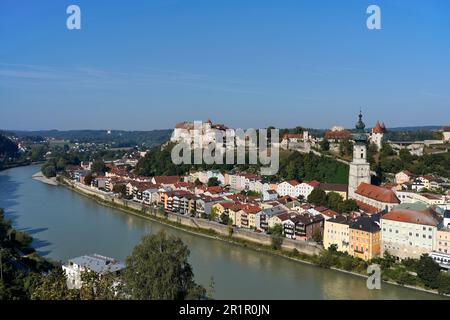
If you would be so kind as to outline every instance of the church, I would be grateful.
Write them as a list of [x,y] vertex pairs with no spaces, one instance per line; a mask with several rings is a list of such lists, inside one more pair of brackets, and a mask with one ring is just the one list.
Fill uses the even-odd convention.
[[355,200],[360,208],[369,213],[376,213],[384,210],[389,211],[400,202],[396,195],[392,190],[377,186],[371,184],[371,176],[370,165],[367,159],[367,145],[368,137],[365,131],[365,125],[362,119],[362,114],[360,111],[359,120],[355,126],[356,130],[353,136],[354,143],[353,150],[353,159],[350,164],[349,175],[349,186],[348,192],[349,198]]

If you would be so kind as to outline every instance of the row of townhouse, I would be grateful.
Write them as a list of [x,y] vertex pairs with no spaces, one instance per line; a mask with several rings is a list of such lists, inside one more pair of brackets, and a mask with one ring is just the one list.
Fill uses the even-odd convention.
[[354,257],[357,257],[366,260],[372,259],[380,255],[381,235],[380,231],[381,229],[374,216],[360,216],[355,219],[351,219],[343,215],[339,215],[334,218],[325,221],[323,240],[323,246],[328,250],[333,244],[339,252],[344,252]]
[[450,186],[449,182],[447,179],[433,175],[424,175],[415,177],[412,173],[407,170],[402,170],[395,175],[395,183],[398,185],[403,185],[407,187],[409,186],[412,190],[419,192],[425,189],[432,190],[449,188]]
[[315,180],[311,181],[305,181],[301,183],[296,180],[290,180],[279,183],[276,190],[280,196],[286,196],[286,195],[297,198],[302,198],[306,200],[311,193],[314,189],[318,189],[323,190],[327,194],[331,192],[339,194],[344,200],[347,199],[348,189],[348,185],[344,184],[328,183],[321,183]]
[[327,250],[332,245],[336,245],[338,250],[363,259],[369,260],[388,252],[399,261],[410,258],[418,259],[424,254],[428,254],[434,259],[449,268],[450,264],[450,211],[445,211],[443,216],[431,208],[419,210],[414,210],[398,206],[391,211],[380,216],[379,223],[376,222],[376,215],[369,217],[363,217],[353,220],[341,216],[325,221],[324,240],[324,246]]

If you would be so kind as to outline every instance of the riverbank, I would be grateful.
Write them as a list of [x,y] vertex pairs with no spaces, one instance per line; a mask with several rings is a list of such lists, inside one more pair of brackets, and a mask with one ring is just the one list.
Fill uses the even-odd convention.
[[[284,251],[273,249],[270,245],[266,245],[233,237],[233,234],[227,235],[220,234],[211,229],[206,229],[199,226],[195,227],[184,225],[178,220],[163,213],[164,211],[147,208],[151,210],[137,210],[127,206],[123,206],[113,201],[107,201],[89,192],[94,192],[91,190],[85,190],[76,187],[72,184],[60,184],[79,194],[91,199],[104,206],[117,209],[123,212],[131,214],[147,220],[153,221],[187,233],[215,240],[223,241],[230,244],[252,249],[253,250],[284,258],[296,262],[320,267],[317,263],[317,255],[309,255],[300,253],[296,250]],[[403,285],[390,280],[382,280],[385,283],[417,291],[439,295],[437,291],[431,290],[421,287],[409,285]],[[328,269],[338,272],[368,279],[367,274],[344,270],[336,267],[329,267]],[[136,206],[141,204],[133,203]]]
[[45,177],[44,175],[41,171],[36,173],[32,176],[32,179],[39,181],[40,181],[49,185],[57,186],[58,184],[56,177],[50,178]]

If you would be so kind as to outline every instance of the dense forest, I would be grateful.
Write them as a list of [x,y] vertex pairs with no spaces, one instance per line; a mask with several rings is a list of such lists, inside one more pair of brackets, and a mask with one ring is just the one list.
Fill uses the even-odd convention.
[[1,133],[0,134],[0,159],[4,157],[12,157],[16,155],[18,151],[18,146],[11,140],[5,136]]
[[109,133],[105,130],[72,130],[68,131],[50,130],[45,130],[41,131],[12,131],[12,133],[19,137],[29,137],[35,140],[43,137],[52,138],[58,140],[67,140],[71,142],[86,143],[107,143],[114,144],[115,147],[124,147],[141,146],[152,147],[163,143],[169,140],[172,130],[133,131],[113,130]]
[[[290,151],[280,150],[280,169],[277,175],[265,178],[271,181],[288,179],[309,180],[317,180],[321,182],[334,183],[347,183],[348,179],[348,166],[330,158],[317,156],[312,153],[308,154],[304,154],[294,151]],[[171,155],[172,145],[165,148],[156,147],[150,150],[145,157],[138,162],[136,169],[136,174],[149,176],[162,175],[182,175],[187,173],[191,170],[205,170],[238,171],[244,171],[259,174],[260,165],[222,165],[218,164],[208,165],[204,164],[192,165],[176,165],[172,162]]]

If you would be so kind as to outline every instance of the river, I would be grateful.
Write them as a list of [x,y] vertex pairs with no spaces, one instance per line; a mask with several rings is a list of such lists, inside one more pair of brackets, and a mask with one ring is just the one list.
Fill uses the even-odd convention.
[[35,239],[33,244],[39,254],[57,260],[65,261],[70,258],[86,254],[96,253],[124,260],[143,235],[164,230],[169,234],[180,237],[190,250],[190,259],[197,281],[207,287],[213,276],[216,299],[382,299],[438,299],[438,296],[392,285],[382,284],[381,290],[367,290],[365,279],[335,271],[303,264],[220,241],[197,236],[103,206],[64,187],[47,185],[30,177],[39,170],[40,166],[26,166],[7,170],[0,172],[0,207],[5,209],[7,217],[12,220],[15,227],[31,234]]

